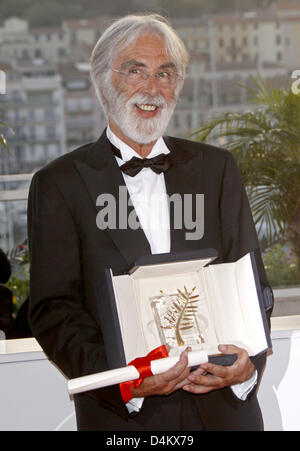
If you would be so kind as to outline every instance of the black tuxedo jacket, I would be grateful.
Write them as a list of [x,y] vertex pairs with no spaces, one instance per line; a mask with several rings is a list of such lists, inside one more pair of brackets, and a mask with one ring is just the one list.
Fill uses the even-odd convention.
[[[100,325],[102,298],[105,294],[104,283],[104,269],[110,267],[116,275],[126,272],[136,258],[151,252],[143,230],[119,229],[100,230],[95,222],[97,213],[96,198],[103,193],[112,193],[117,200],[119,187],[126,185],[104,132],[98,141],[66,154],[47,165],[35,174],[31,183],[28,207],[28,232],[31,262],[31,284],[29,316],[32,331],[48,356],[70,379],[108,369],[105,354],[110,351],[104,348]],[[233,262],[251,250],[255,250],[262,287],[268,285],[260,255],[257,238],[246,194],[236,165],[230,152],[207,145],[174,138],[164,138],[170,151],[173,164],[164,174],[168,195],[204,193],[204,236],[199,240],[186,240],[186,228],[175,229],[171,212],[171,251],[176,252],[204,248],[215,248],[219,254],[218,262]],[[144,429],[175,429],[179,423],[168,423],[170,418],[182,415],[179,405],[186,406],[192,402],[192,415],[207,429],[226,429],[261,428],[261,420],[259,408],[254,394],[245,402],[236,399],[228,387],[205,395],[194,395],[181,391],[166,397],[151,397],[146,399],[141,413],[131,418],[121,398],[118,386],[106,388],[75,396],[78,426],[82,429]],[[254,361],[260,376],[266,359],[262,355]],[[163,419],[159,417],[158,411],[162,411]]]

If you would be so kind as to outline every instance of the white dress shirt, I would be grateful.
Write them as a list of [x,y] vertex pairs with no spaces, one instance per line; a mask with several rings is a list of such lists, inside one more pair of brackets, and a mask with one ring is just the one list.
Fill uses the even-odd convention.
[[[150,245],[152,254],[170,252],[170,231],[169,210],[164,175],[155,173],[151,168],[144,168],[134,177],[129,176],[122,172],[123,177],[137,215],[144,232]],[[130,160],[132,157],[143,158],[114,134],[108,125],[107,130],[107,137],[112,144],[121,152],[122,159],[116,156],[116,160],[119,166]],[[257,371],[255,371],[253,376],[245,382],[230,387],[234,393],[240,400],[245,400],[257,381]],[[170,152],[161,136],[155,144],[147,158],[152,158],[162,153],[166,154]],[[129,411],[139,411],[143,402],[143,398],[133,398],[130,402],[126,404]]]
[[[134,177],[122,173],[125,182],[131,199],[142,228],[150,245],[152,254],[170,252],[170,233],[169,212],[164,174],[157,174],[150,168],[144,168]],[[107,131],[107,136],[110,141],[121,153],[122,159],[115,157],[119,166],[130,160],[133,157],[142,158],[139,154],[118,138],[108,126]],[[153,147],[151,153],[146,157],[151,158],[163,153],[170,153],[163,139],[160,137]]]

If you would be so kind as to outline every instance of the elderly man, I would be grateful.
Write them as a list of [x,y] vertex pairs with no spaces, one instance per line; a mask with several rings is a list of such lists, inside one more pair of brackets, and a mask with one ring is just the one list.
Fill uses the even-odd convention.
[[[251,250],[255,250],[262,287],[267,285],[249,206],[234,160],[229,152],[210,146],[179,139],[162,137],[173,112],[183,83],[188,56],[182,42],[162,17],[153,15],[123,17],[108,28],[95,46],[91,60],[91,75],[98,96],[107,115],[108,126],[98,141],[80,148],[55,160],[35,174],[30,190],[28,222],[31,260],[31,288],[30,321],[33,332],[47,354],[70,379],[107,369],[107,355],[111,350],[104,347],[101,330],[101,304],[105,291],[104,268],[111,267],[115,275],[125,273],[137,257],[149,254],[209,248],[217,249],[220,263],[234,261]],[[225,353],[237,353],[238,359],[231,367],[206,364],[191,372],[187,367],[187,349],[181,354],[179,362],[168,371],[160,375],[147,377],[138,388],[132,388],[132,400],[126,404],[123,400],[118,386],[95,390],[74,396],[79,430],[260,430],[264,427],[254,388],[261,375],[266,356],[250,360],[246,351],[228,344],[219,348]],[[180,229],[174,227],[174,219],[166,204],[153,201],[176,193],[180,195],[204,193],[205,199],[204,236],[187,239],[185,225]],[[130,197],[140,224],[140,228],[109,227],[101,228],[96,220],[98,195],[111,193],[119,204],[119,187],[126,187]],[[118,224],[125,221],[120,216]]]

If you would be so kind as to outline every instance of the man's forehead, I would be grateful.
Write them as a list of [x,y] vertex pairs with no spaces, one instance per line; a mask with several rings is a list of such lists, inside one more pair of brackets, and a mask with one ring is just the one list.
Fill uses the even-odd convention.
[[133,61],[135,61],[142,64],[146,64],[149,60],[157,59],[160,64],[172,62],[171,58],[168,54],[164,40],[160,36],[146,34],[139,36],[135,42],[129,45],[121,51],[117,52],[116,56],[114,59],[123,65],[128,62],[128,64]]

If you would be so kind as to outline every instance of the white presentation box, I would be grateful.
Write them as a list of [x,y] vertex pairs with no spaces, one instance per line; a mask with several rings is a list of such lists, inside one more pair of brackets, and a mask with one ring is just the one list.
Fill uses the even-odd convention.
[[[197,259],[197,251],[192,257],[191,253],[175,254],[164,254],[146,257],[133,267],[128,275],[114,276],[111,270],[107,280],[112,286],[110,302],[116,306],[122,345],[126,363],[137,357],[144,356],[158,346],[168,343],[171,347],[171,355],[180,352],[188,345],[197,350],[201,349],[210,354],[218,354],[218,344],[234,344],[247,350],[251,357],[267,350],[271,345],[263,298],[253,254],[249,253],[235,263],[210,264],[216,257],[215,250],[208,250]],[[184,306],[184,299],[177,290],[184,294],[193,290],[190,306],[197,306],[189,310],[190,320],[200,332],[200,340],[195,340],[189,335],[188,322],[182,319],[178,332],[179,338],[174,338],[180,315]],[[154,307],[162,296],[164,298],[158,308]],[[164,323],[158,328],[159,320]],[[174,326],[173,330],[167,328]]]
[[[133,367],[124,370],[127,364],[136,358],[145,356],[154,349],[164,344],[170,345],[169,358],[170,364],[178,360],[180,353],[189,345],[192,349],[190,356],[190,366],[209,361],[225,365],[232,364],[237,356],[222,355],[218,349],[218,344],[234,344],[247,350],[249,356],[255,356],[271,348],[271,341],[265,309],[265,303],[259,280],[254,253],[250,253],[233,263],[212,264],[217,257],[216,250],[206,249],[192,252],[150,255],[139,259],[128,274],[116,275],[110,270],[106,270],[107,292],[102,307],[102,329],[109,367],[118,372],[111,373],[112,377],[103,385],[101,373],[99,373],[100,379],[95,375],[78,378],[77,390],[84,391],[87,386],[95,388],[122,382],[139,376],[137,370]],[[83,383],[91,377],[92,385]],[[153,371],[162,372],[163,366]],[[162,365],[163,361],[155,364]]]

